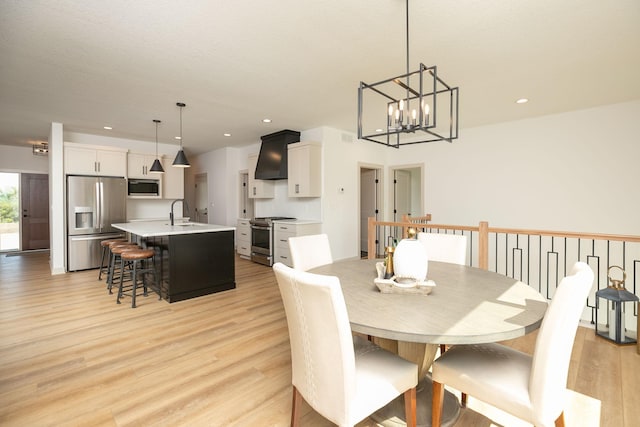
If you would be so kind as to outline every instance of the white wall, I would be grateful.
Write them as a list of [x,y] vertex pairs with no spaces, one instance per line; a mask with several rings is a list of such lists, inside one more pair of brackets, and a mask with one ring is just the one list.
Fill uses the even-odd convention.
[[[328,234],[334,259],[342,259],[358,256],[360,252],[360,218],[359,207],[360,166],[365,165],[386,165],[390,156],[397,154],[397,150],[373,143],[357,140],[353,134],[335,129],[329,128],[322,128],[324,187],[322,202],[323,232]],[[382,185],[383,200],[386,201],[380,206],[387,206],[388,190],[386,185]],[[384,170],[382,180],[390,174]],[[340,188],[344,188],[344,192],[339,192]]]
[[0,171],[5,172],[45,173],[45,174],[49,172],[49,160],[48,156],[34,156],[31,147],[23,147],[0,145]]
[[601,233],[640,235],[638,187],[640,180],[640,148],[637,122],[640,117],[640,101],[626,103],[464,130],[455,143],[437,143],[401,148],[393,160],[402,163],[421,158],[425,165],[425,210],[432,214],[434,223],[474,225],[485,219],[495,226]]
[[185,181],[189,189],[185,195],[190,206],[195,206],[195,192],[193,188],[195,175],[206,172],[207,176],[208,196],[209,201],[208,212],[208,222],[214,224],[235,226],[238,217],[239,195],[238,197],[239,178],[238,171],[246,167],[246,149],[227,147],[209,152],[195,157],[189,170],[189,179]]
[[[363,141],[345,143],[347,132],[323,127],[324,162],[323,231],[329,234],[335,259],[358,256],[358,171],[362,163],[384,164],[387,168],[381,180],[387,182],[391,166],[423,163],[425,171],[424,183],[425,213],[433,214],[433,222],[444,224],[475,225],[484,220],[495,226],[605,233],[640,235],[640,224],[637,214],[640,209],[637,186],[640,181],[640,147],[636,122],[640,116],[640,101],[463,130],[459,139],[452,143],[441,142],[402,147],[398,150]],[[388,206],[389,196],[388,185],[383,185],[384,206]],[[337,193],[338,186],[346,189],[344,194]],[[390,212],[385,212],[383,217],[388,220]]]

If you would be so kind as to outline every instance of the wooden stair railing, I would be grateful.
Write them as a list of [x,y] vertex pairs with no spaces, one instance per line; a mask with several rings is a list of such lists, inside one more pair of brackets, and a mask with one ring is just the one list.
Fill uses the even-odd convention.
[[[431,215],[427,214],[423,217],[412,217],[404,215],[401,222],[383,221],[376,221],[374,217],[368,219],[368,259],[376,258],[376,239],[378,228],[395,227],[402,230],[402,237],[405,238],[410,227],[416,228],[420,231],[429,230],[437,230],[434,232],[471,233],[477,233],[477,266],[482,269],[489,270],[490,254],[490,235],[495,247],[498,243],[498,236],[524,236],[524,238],[543,238],[560,239],[565,241],[565,250],[567,239],[573,239],[579,242],[586,241],[583,245],[595,248],[597,241],[607,248],[606,257],[595,254],[587,255],[587,260],[592,257],[596,270],[600,269],[600,258],[605,260],[607,267],[617,262],[609,259],[609,247],[612,241],[621,243],[623,258],[631,265],[630,272],[633,276],[633,281],[627,280],[627,289],[637,294],[640,290],[636,283],[640,283],[640,275],[636,276],[635,272],[640,269],[640,259],[633,254],[640,253],[637,245],[640,245],[640,236],[573,232],[508,228],[490,227],[488,222],[482,221],[476,226],[466,226],[435,224],[431,223]],[[596,277],[596,289],[607,285],[606,280],[604,284]],[[640,329],[640,316],[637,316],[638,329]],[[638,340],[637,350],[640,355],[640,340]],[[625,250],[632,255],[625,258]],[[593,305],[587,303],[587,307],[595,309]],[[547,294],[547,298],[551,299],[551,294]],[[497,251],[494,258],[498,256]]]

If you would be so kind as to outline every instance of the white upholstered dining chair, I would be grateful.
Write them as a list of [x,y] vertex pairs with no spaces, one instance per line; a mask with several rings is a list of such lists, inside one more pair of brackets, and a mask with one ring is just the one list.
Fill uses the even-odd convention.
[[[430,261],[444,262],[462,265],[466,265],[467,237],[464,235],[438,233],[431,233],[419,232],[416,237],[423,245],[427,253],[427,259]],[[446,343],[440,343],[440,352],[443,353],[446,351]],[[466,396],[463,394],[463,404],[466,404]]]
[[417,366],[359,337],[352,337],[346,306],[338,277],[313,274],[293,269],[277,262],[273,267],[284,304],[289,332],[291,350],[293,397],[291,425],[297,427],[303,399],[318,413],[339,426],[352,426],[404,393],[407,425],[416,426],[416,388],[418,377]]
[[570,274],[561,281],[547,310],[537,337],[533,356],[496,343],[478,345],[454,346],[432,364],[433,393],[432,426],[440,426],[444,384],[466,393],[539,427],[564,426],[564,411],[569,363],[577,327],[594,279],[593,271],[586,263],[578,262],[574,266]]
[[424,246],[427,252],[428,261],[433,261],[453,263],[461,265],[466,265],[467,237],[464,235],[437,233],[431,233],[419,232],[416,237]]
[[292,237],[289,238],[289,246],[292,259],[293,268],[298,270],[307,271],[313,268],[329,264],[333,262],[328,236],[325,234],[318,234],[314,235],[308,235]]

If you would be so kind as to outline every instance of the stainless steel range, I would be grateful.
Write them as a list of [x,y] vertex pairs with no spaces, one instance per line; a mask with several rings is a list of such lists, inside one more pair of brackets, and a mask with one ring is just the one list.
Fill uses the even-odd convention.
[[286,217],[258,217],[250,220],[251,228],[251,260],[258,263],[269,266],[272,266],[273,262],[273,250],[274,246],[273,233],[273,221],[280,220],[290,220],[296,218]]

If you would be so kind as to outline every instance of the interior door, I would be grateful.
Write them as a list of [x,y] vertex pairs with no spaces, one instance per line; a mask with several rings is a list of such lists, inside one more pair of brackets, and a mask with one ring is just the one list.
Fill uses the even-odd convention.
[[22,250],[48,249],[50,247],[49,232],[49,197],[48,174],[36,174],[22,173],[20,186],[22,215],[21,228],[22,246]]
[[404,214],[411,215],[411,175],[409,171],[403,170],[394,170],[394,189],[395,187],[394,196],[394,221],[401,221]]
[[[371,217],[378,219],[379,207],[378,209],[379,197],[379,188],[378,169],[362,168],[360,170],[360,248],[361,256],[367,255],[368,249],[368,218]],[[375,238],[379,241],[378,236]]]

